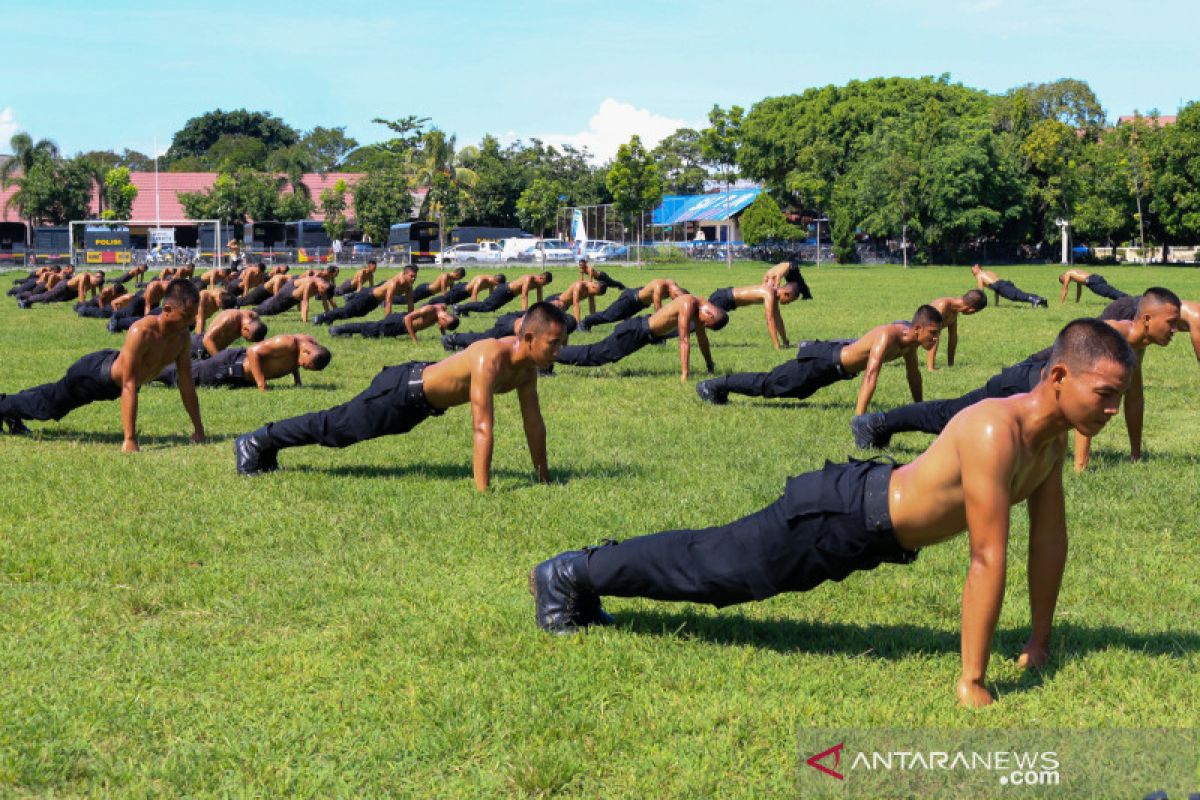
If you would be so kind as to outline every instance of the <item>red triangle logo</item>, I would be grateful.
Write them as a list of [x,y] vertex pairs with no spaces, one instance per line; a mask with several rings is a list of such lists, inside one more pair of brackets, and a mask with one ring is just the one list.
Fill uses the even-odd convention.
[[840,762],[840,753],[844,747],[844,742],[836,745],[822,752],[807,758],[806,763],[810,766],[818,770],[839,780],[844,780],[844,776],[840,773],[820,763],[821,760],[832,754],[834,758],[833,768],[839,766]]

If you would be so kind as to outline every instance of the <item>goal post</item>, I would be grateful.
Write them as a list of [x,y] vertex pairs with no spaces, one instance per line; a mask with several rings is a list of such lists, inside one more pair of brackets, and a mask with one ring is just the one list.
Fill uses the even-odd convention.
[[[189,227],[212,225],[214,230],[213,253],[215,266],[219,267],[222,263],[224,251],[223,228],[234,229],[217,219],[169,219],[149,220],[127,219],[90,219],[70,221],[68,226],[71,263],[75,265],[78,252],[82,248],[89,263],[105,264],[101,259],[93,262],[89,256],[89,252],[100,253],[104,251],[89,250],[84,241],[85,248],[76,247],[75,226],[84,226],[85,233],[88,227],[130,228],[135,227],[145,227],[151,231],[151,243],[153,247],[154,231],[168,228],[173,231],[176,226]],[[118,258],[114,263],[125,263],[129,261],[127,256],[123,262]],[[129,253],[127,245],[124,252]]]

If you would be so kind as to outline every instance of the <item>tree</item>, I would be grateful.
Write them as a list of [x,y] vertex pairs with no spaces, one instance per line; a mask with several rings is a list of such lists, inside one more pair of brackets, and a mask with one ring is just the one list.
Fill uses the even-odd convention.
[[104,217],[107,201],[107,196],[105,190],[105,179],[111,167],[107,158],[90,155],[77,156],[74,160],[79,168],[88,178],[91,183],[93,192],[97,200],[97,209],[101,217]]
[[701,147],[701,134],[690,128],[680,128],[664,139],[653,149],[652,154],[663,177],[665,192],[671,194],[698,194],[703,192],[709,175],[703,164],[705,157]]
[[78,163],[44,157],[35,159],[27,172],[10,181],[19,187],[9,198],[5,208],[14,207],[31,226],[43,223],[62,225],[70,221],[88,217],[92,188],[90,177]]
[[526,186],[524,170],[513,161],[512,148],[502,149],[495,136],[485,135],[478,148],[461,156],[462,164],[473,171],[477,177],[463,221],[471,224],[491,226],[514,226],[518,224],[517,201]]
[[344,213],[347,206],[345,196],[348,190],[348,186],[344,180],[338,179],[333,186],[322,191],[320,195],[320,206],[325,217],[323,225],[324,229],[331,240],[338,240],[343,237],[347,226],[347,222]]
[[743,212],[740,219],[740,224],[744,241],[750,245],[776,241],[793,241],[799,238],[800,234],[799,230],[788,222],[777,202],[764,191]]
[[283,177],[280,181],[280,188],[287,187],[295,194],[311,200],[311,190],[303,181],[303,176],[314,169],[315,165],[311,155],[308,151],[299,145],[295,145],[278,150],[271,154],[266,163],[266,168],[273,172],[282,173]]
[[[1163,129],[1160,136],[1157,159],[1160,166],[1160,176],[1154,187],[1150,209],[1160,221],[1164,232],[1177,244],[1191,244],[1200,241],[1200,103],[1193,102],[1181,109],[1174,124]],[[1164,262],[1166,254],[1164,245]]]
[[543,236],[553,225],[562,206],[560,197],[564,195],[564,188],[559,182],[550,178],[538,177],[521,194],[516,203],[517,213],[522,225],[531,231]]
[[459,163],[456,151],[456,137],[447,135],[436,128],[422,136],[420,147],[412,152],[413,178],[417,185],[427,189],[420,214],[426,219],[437,219],[439,223],[439,235],[441,250],[445,249],[445,229],[457,225],[471,190],[478,181],[478,177],[473,171]]
[[134,201],[138,194],[139,189],[130,182],[130,170],[125,167],[114,167],[108,171],[104,179],[102,195],[107,203],[108,209],[101,214],[104,219],[132,219]]
[[663,193],[662,180],[658,168],[643,145],[639,136],[634,135],[627,144],[620,145],[614,161],[607,175],[606,184],[613,197],[613,203],[628,227],[645,212],[655,207],[661,200]]
[[412,218],[412,199],[408,177],[401,169],[381,169],[369,172],[352,188],[355,210],[355,218],[365,234],[378,243],[385,242],[391,225]]
[[263,170],[265,166],[269,151],[267,145],[259,139],[239,134],[224,134],[216,141],[203,156],[203,163],[210,169],[220,172],[234,172],[239,169]]
[[1099,131],[1105,124],[1105,114],[1098,100],[1086,82],[1073,79],[1062,79],[1049,83],[1035,84],[1031,83],[1010,90],[994,104],[993,118],[997,129],[1014,133],[1023,139],[1036,124],[1045,121],[1056,121],[1073,129],[1078,129],[1091,135]]
[[1072,128],[1053,118],[1041,120],[1034,124],[1022,143],[1021,152],[1025,160],[1025,169],[1030,179],[1030,198],[1034,229],[1040,240],[1057,241],[1062,233],[1055,222],[1057,218],[1073,219],[1076,196],[1079,188],[1077,166],[1082,144]]
[[1129,168],[1127,152],[1118,131],[1106,131],[1097,142],[1082,149],[1078,173],[1079,194],[1071,221],[1077,238],[1084,240],[1098,240],[1113,247],[1116,241],[1130,236],[1135,227],[1136,205],[1127,178]]
[[0,167],[0,185],[7,189],[19,175],[28,175],[35,165],[47,160],[57,159],[59,155],[58,146],[52,141],[44,138],[35,143],[30,135],[24,132],[19,132],[10,137],[10,146],[13,156]]
[[305,133],[297,146],[307,153],[311,169],[323,175],[341,167],[348,155],[358,147],[358,142],[352,137],[346,136],[344,127],[326,128],[318,126]]
[[219,219],[225,224],[241,223],[249,220],[306,219],[314,208],[311,199],[291,193],[280,194],[280,183],[275,175],[242,168],[234,173],[225,173],[218,175],[212,187],[205,192],[179,193],[178,197],[188,217],[192,219]]
[[171,145],[166,155],[166,161],[171,162],[190,156],[205,158],[212,147],[224,136],[243,137],[258,140],[268,152],[295,144],[299,141],[299,133],[280,119],[266,112],[250,112],[244,109],[227,112],[217,109],[203,115],[189,119],[181,130],[174,134]]

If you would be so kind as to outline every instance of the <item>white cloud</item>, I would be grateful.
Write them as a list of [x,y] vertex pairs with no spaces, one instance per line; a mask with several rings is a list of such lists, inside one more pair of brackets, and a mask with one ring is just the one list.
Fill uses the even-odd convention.
[[546,134],[537,137],[546,143],[559,146],[568,145],[588,149],[597,163],[606,161],[614,157],[619,146],[628,142],[634,133],[640,136],[644,145],[649,149],[681,127],[699,127],[694,123],[655,114],[646,109],[640,109],[612,98],[607,98],[601,103],[598,112],[590,119],[588,130],[574,134]]
[[20,124],[15,121],[14,114],[12,107],[5,107],[0,112],[0,152],[6,152],[10,149],[9,142],[12,136],[16,133],[21,130]]

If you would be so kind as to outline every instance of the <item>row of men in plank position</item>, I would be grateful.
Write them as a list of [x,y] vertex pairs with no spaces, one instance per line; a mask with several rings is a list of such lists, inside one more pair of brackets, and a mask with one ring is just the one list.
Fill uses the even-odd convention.
[[[1069,429],[1089,442],[1118,411],[1121,399],[1140,379],[1141,355],[1149,344],[1167,345],[1176,329],[1196,327],[1195,304],[1184,304],[1169,289],[1151,288],[1136,300],[1130,319],[1077,320],[1067,325],[1041,359],[1042,368],[1022,367],[1025,383],[993,379],[976,401],[951,418],[929,449],[909,466],[854,461],[789,479],[783,498],[759,512],[721,527],[660,533],[559,554],[534,567],[528,576],[538,624],[548,632],[567,633],[613,621],[599,602],[603,596],[633,596],[728,605],[811,588],[884,563],[912,563],[919,550],[968,530],[972,560],[964,593],[962,667],[956,692],[963,705],[978,706],[993,702],[984,677],[1003,592],[1010,505],[1030,501],[1030,584],[1032,633],[1019,658],[1022,666],[1039,666],[1048,660],[1051,622],[1065,562],[1066,529],[1061,475]],[[544,427],[537,398],[537,374],[556,362],[567,337],[566,315],[554,304],[535,303],[516,336],[480,341],[435,365],[415,362],[383,369],[362,394],[334,408],[273,423],[238,438],[234,446],[238,472],[252,474],[276,469],[280,449],[313,444],[337,447],[407,430],[451,407],[471,403],[474,424],[476,488],[489,486],[494,394],[516,390],[538,479],[549,481]],[[194,439],[203,440],[198,404],[184,368],[188,360],[187,320],[195,313],[196,291],[188,282],[177,281],[170,286],[161,314],[136,325],[122,354],[82,359],[61,382],[0,399],[0,418],[20,418],[40,400],[49,406],[62,395],[73,402],[122,396],[123,404],[136,397],[137,386],[175,357],[181,394],[195,425]],[[790,387],[788,396],[807,396],[822,386],[904,356],[911,381],[920,374],[910,357],[918,346],[932,350],[945,320],[928,304],[908,323],[888,323],[851,342],[803,344],[795,361],[745,381]],[[124,413],[127,446],[137,449],[131,413]]]

